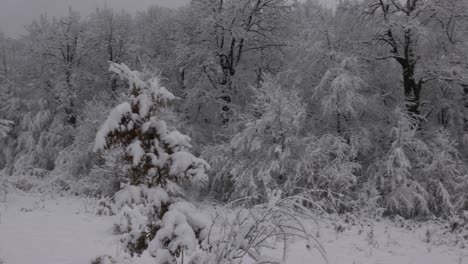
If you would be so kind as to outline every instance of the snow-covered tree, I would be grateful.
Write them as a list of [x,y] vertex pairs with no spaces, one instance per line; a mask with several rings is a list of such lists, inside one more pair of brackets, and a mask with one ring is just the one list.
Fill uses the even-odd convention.
[[349,135],[349,123],[358,118],[361,113],[365,110],[367,101],[362,92],[367,85],[360,75],[360,66],[357,61],[357,58],[349,57],[343,59],[338,66],[330,69],[326,72],[318,86],[315,89],[314,97],[321,101],[321,109],[326,120],[335,120],[336,126],[336,131],[338,135]]
[[294,192],[298,181],[304,176],[300,165],[308,139],[301,136],[305,114],[305,106],[297,92],[293,90],[288,90],[279,84],[277,79],[273,77],[266,77],[260,88],[256,92],[251,114],[240,119],[241,131],[232,138],[229,143],[209,148],[205,151],[217,172],[213,184],[219,187],[232,182],[232,197],[222,189],[216,190],[223,193],[223,198],[230,198],[252,196],[260,201],[266,198],[266,191],[278,188],[289,191]]
[[131,61],[136,52],[135,50],[137,46],[134,42],[135,34],[132,34],[135,28],[131,15],[123,11],[117,12],[109,8],[100,8],[91,14],[86,24],[87,28],[85,34],[86,42],[89,48],[87,51],[89,57],[85,70],[99,76],[99,81],[103,82],[102,86],[109,87],[106,91],[113,98],[117,97],[119,91],[116,91],[117,83],[115,79],[111,77],[108,71],[108,61],[119,63],[125,60]]
[[441,129],[433,134],[433,139],[429,144],[431,155],[429,160],[422,173],[424,179],[417,179],[426,185],[430,196],[429,203],[430,208],[433,213],[440,216],[449,217],[455,213],[466,209],[467,195],[465,191],[468,185],[468,168],[463,164],[462,157],[459,152],[457,143],[447,130]]
[[85,41],[85,26],[81,19],[80,14],[70,8],[67,16],[58,18],[54,17],[51,19],[44,15],[34,22],[28,27],[29,33],[28,37],[30,42],[29,47],[32,55],[31,59],[35,61],[39,77],[45,77],[47,85],[53,94],[56,102],[60,109],[65,113],[64,118],[65,123],[75,126],[78,120],[78,104],[79,84],[77,79],[82,77],[79,72],[79,66],[83,64],[85,59],[89,54],[89,50]]
[[160,85],[159,81],[156,77],[143,81],[140,73],[129,69],[126,65],[112,63],[110,69],[122,79],[128,83],[129,89],[128,94],[131,102],[124,102],[111,111],[108,118],[97,133],[94,149],[96,151],[103,148],[117,144],[122,144],[126,150],[125,160],[130,164],[127,169],[129,184],[136,185],[142,184],[150,186],[160,186],[171,191],[176,191],[177,184],[186,180],[192,180],[196,182],[206,181],[205,169],[209,168],[208,164],[201,159],[196,158],[186,150],[191,147],[189,137],[169,128],[165,121],[158,119],[158,115],[164,112],[167,103],[175,99],[175,96]]
[[[179,20],[182,25],[177,58],[180,63],[178,69],[186,82],[192,82],[194,85],[186,85],[187,89],[188,116],[196,132],[195,137],[203,133],[202,139],[212,140],[214,135],[211,130],[223,130],[238,112],[241,112],[252,97],[249,86],[253,84],[259,85],[264,72],[275,74],[279,68],[276,64],[281,58],[281,48],[286,45],[286,41],[283,37],[288,33],[285,29],[288,24],[287,15],[290,9],[288,1],[280,0],[222,0],[196,0],[191,2],[190,6],[181,12]],[[279,54],[276,57],[270,54]]]
[[456,29],[464,18],[462,14],[466,12],[466,4],[458,0],[450,1],[428,0],[424,1],[419,0],[396,1],[392,0],[367,0],[361,2],[362,14],[368,15],[375,26],[375,34],[373,40],[386,48],[376,57],[380,60],[385,59],[395,60],[400,66],[403,83],[404,96],[408,112],[414,119],[421,115],[421,104],[423,87],[433,80],[444,80],[444,75],[431,75],[428,66],[441,59],[438,52],[430,50],[426,54],[425,49],[431,39],[430,35],[437,35],[438,41],[443,38],[453,43],[460,31]]
[[120,221],[117,225],[117,230],[125,235],[121,238],[130,254],[140,254],[148,248],[150,254],[154,256],[159,263],[175,263],[177,257],[181,257],[188,251],[194,250],[198,244],[197,239],[203,239],[202,230],[205,226],[196,221],[191,206],[178,202],[171,196],[181,193],[180,184],[188,182],[195,185],[200,185],[207,181],[207,176],[205,172],[210,167],[205,161],[192,155],[188,150],[191,146],[189,137],[170,127],[162,118],[168,103],[177,98],[160,84],[159,78],[155,77],[148,78],[138,71],[132,71],[124,64],[111,63],[110,70],[128,85],[128,100],[122,103],[112,110],[106,120],[97,133],[94,147],[95,151],[107,148],[122,151],[123,156],[125,179],[123,188],[115,196],[116,205],[119,210],[119,217]]
[[388,213],[398,214],[406,217],[410,217],[418,215],[425,215],[430,213],[428,201],[429,196],[426,190],[419,181],[415,180],[414,175],[416,168],[424,166],[430,154],[427,145],[417,135],[417,128],[412,118],[401,108],[396,108],[395,115],[396,124],[392,129],[392,142],[387,154],[383,158],[377,165],[380,171],[375,174],[377,187],[380,191],[384,199],[384,204],[387,209]]

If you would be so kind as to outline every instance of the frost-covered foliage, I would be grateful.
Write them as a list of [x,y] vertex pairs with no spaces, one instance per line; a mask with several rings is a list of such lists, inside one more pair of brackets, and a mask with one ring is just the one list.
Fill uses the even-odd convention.
[[[250,208],[240,200],[240,204],[236,202],[215,210],[215,221],[202,245],[207,248],[206,252],[200,252],[188,263],[197,264],[227,264],[254,263],[285,263],[291,244],[299,240],[305,242],[307,249],[311,251],[316,249],[326,261],[326,253],[322,246],[311,233],[310,226],[304,223],[305,219],[311,220],[313,214],[301,204],[307,200],[301,196],[284,197],[280,190],[268,191],[267,202]],[[264,253],[267,249],[282,252],[276,257],[271,257]]]
[[435,214],[448,217],[456,213],[467,209],[467,205],[468,197],[465,191],[468,185],[468,168],[464,165],[457,147],[456,141],[452,139],[450,133],[446,130],[442,129],[434,134],[434,139],[429,146],[431,150],[431,158],[423,173],[430,178],[427,184],[429,193],[431,197],[429,201],[430,208]]
[[30,102],[28,112],[22,115],[14,129],[12,130],[11,137],[17,138],[13,144],[4,149],[13,160],[6,163],[7,168],[11,174],[17,174],[21,175],[37,168],[48,170],[53,170],[55,166],[55,160],[58,156],[59,152],[70,143],[73,130],[66,128],[62,122],[60,116],[54,116],[51,111],[49,102],[45,100],[40,100],[35,103]]
[[168,195],[181,194],[180,184],[188,182],[195,186],[202,184],[208,180],[205,170],[209,169],[209,165],[203,160],[192,155],[188,150],[191,146],[189,137],[182,134],[176,130],[170,129],[161,116],[168,102],[175,99],[174,95],[164,88],[157,77],[146,78],[140,72],[131,70],[124,64],[111,63],[110,71],[114,73],[128,85],[128,101],[122,103],[112,110],[106,120],[97,133],[94,146],[95,152],[104,148],[112,150],[120,149],[123,154],[124,187],[114,197],[119,220],[116,226],[117,231],[122,234],[122,241],[126,250],[131,254],[141,254],[146,250],[154,257],[158,263],[176,263],[176,259],[192,252],[198,247],[198,240],[204,237],[203,231],[206,227],[205,223],[197,218],[196,209],[190,204],[177,201]]
[[213,190],[220,192],[224,199],[250,196],[261,201],[266,198],[266,190],[279,188],[291,193],[295,191],[297,184],[304,176],[304,169],[301,165],[301,160],[305,154],[305,149],[307,142],[307,138],[301,136],[302,126],[305,116],[305,107],[297,92],[293,90],[288,90],[277,83],[277,79],[267,76],[256,94],[252,114],[241,119],[241,131],[232,138],[229,143],[218,146],[205,150],[206,155],[215,168],[216,174],[214,184],[220,186],[225,185],[230,181],[235,186],[230,190],[234,193],[227,193],[223,190]]
[[178,263],[177,259],[186,257],[187,258],[191,257],[193,253],[199,249],[199,245],[206,237],[211,223],[211,219],[205,215],[201,214],[195,206],[187,202],[171,198],[167,192],[160,187],[148,187],[144,185],[135,186],[133,185],[127,185],[116,193],[114,197],[115,206],[114,210],[117,214],[117,220],[115,224],[115,231],[119,236],[125,251],[132,255],[140,255],[145,251],[153,257],[159,263]]
[[336,128],[338,133],[340,134],[347,131],[346,123],[350,122],[350,119],[356,119],[366,106],[367,101],[361,92],[366,86],[365,82],[360,75],[361,71],[360,66],[356,58],[352,57],[347,57],[342,60],[337,67],[331,68],[325,73],[320,83],[315,89],[314,97],[321,101],[321,109],[325,117],[330,120],[336,120]]
[[197,209],[191,204],[183,201],[175,202],[170,198],[166,191],[159,187],[150,188],[143,185],[137,186],[127,185],[123,189],[116,193],[114,198],[118,219],[115,226],[115,231],[120,234],[125,250],[132,255],[136,254],[141,255],[145,250],[160,263],[175,263],[177,257],[184,255],[191,255],[191,253],[198,249],[198,241],[202,241],[206,236],[210,223],[210,219],[199,213]]
[[[361,169],[361,165],[355,159],[368,148],[364,129],[357,135],[352,126],[348,124],[346,137],[329,133],[320,135],[319,131],[305,131],[306,107],[299,95],[294,89],[288,90],[277,83],[279,79],[267,76],[256,94],[251,114],[241,119],[240,131],[232,137],[229,143],[207,148],[204,152],[214,166],[216,174],[212,182],[212,194],[226,200],[249,196],[253,202],[262,202],[266,199],[268,189],[281,189],[286,196],[293,195],[300,193],[314,200],[314,206],[332,212],[342,212],[351,208],[351,195],[358,182],[358,173]],[[364,141],[365,145],[358,145]]]
[[[371,127],[366,121],[374,115],[370,109],[376,108],[374,92],[370,89],[366,79],[367,77],[366,64],[356,57],[351,56],[332,51],[330,56],[333,56],[333,66],[326,70],[319,83],[313,90],[313,96],[309,102],[309,108],[312,108],[315,112],[312,118],[314,121],[313,126],[318,134],[330,134],[337,135],[345,139],[351,150],[352,156],[363,155],[367,154],[372,148],[371,137]],[[334,131],[329,129],[323,129],[324,124],[329,128],[335,127]]]
[[316,113],[312,116],[312,128],[316,136],[308,147],[304,159],[307,165],[309,175],[308,179],[307,190],[318,204],[328,211],[342,213],[353,208],[353,191],[363,182],[362,167],[362,162],[359,158],[370,153],[372,148],[369,126],[363,122],[373,102],[372,97],[366,98],[365,94],[368,86],[364,79],[366,75],[362,64],[357,57],[330,51],[333,66],[326,70],[319,83],[313,90],[313,96],[309,102],[309,109],[313,109]]
[[13,124],[13,122],[7,119],[4,117],[8,115],[3,113],[5,110],[5,113],[8,109],[7,105],[10,103],[6,101],[8,101],[12,99],[8,92],[2,90],[5,90],[3,86],[8,86],[5,84],[1,85],[0,86],[0,97],[0,111],[2,114],[0,114],[0,138],[3,138],[7,136],[7,135],[10,131]]
[[359,174],[358,173],[361,169],[361,165],[356,161],[357,153],[343,137],[337,136],[330,134],[326,134],[312,141],[307,148],[306,156],[302,158],[306,164],[308,176],[307,181],[300,186],[305,187],[303,191],[308,193],[320,206],[328,211],[341,213],[351,208],[351,190],[357,186]]
[[465,191],[468,183],[468,168],[463,161],[463,156],[459,151],[458,145],[448,130],[442,128],[432,132],[428,146],[431,151],[430,156],[425,165],[421,171],[421,175],[416,179],[423,184],[427,191],[428,195],[428,202],[431,213],[444,218],[449,219],[457,214],[464,212],[467,208],[467,204],[468,198]]
[[429,150],[426,144],[416,136],[417,130],[417,126],[412,122],[413,120],[400,109],[395,112],[397,125],[392,129],[393,141],[389,150],[381,162],[377,166],[381,169],[376,175],[377,187],[381,190],[387,210],[392,213],[396,213],[405,216],[425,215],[429,213],[428,194],[421,184],[413,179],[414,169],[423,165],[429,154]]
[[457,211],[463,210],[466,202],[466,194],[459,191],[465,188],[467,179],[466,166],[461,162],[456,145],[446,130],[440,130],[431,135],[431,140],[423,141],[419,132],[419,127],[399,108],[395,113],[397,125],[392,129],[393,141],[388,152],[376,166],[381,169],[376,174],[376,183],[384,198],[384,202],[388,213],[396,213],[407,217],[434,214],[440,216],[449,217]]
[[162,186],[169,191],[177,191],[177,184],[187,180],[196,183],[207,182],[207,177],[204,171],[210,167],[206,162],[190,154],[187,149],[191,147],[190,138],[175,130],[169,128],[165,121],[159,120],[158,115],[164,111],[167,103],[176,97],[160,85],[159,78],[153,77],[143,82],[140,72],[132,71],[124,64],[118,64],[112,63],[109,69],[128,84],[129,102],[125,102],[119,105],[111,111],[107,119],[97,133],[94,146],[95,151],[116,145],[122,145],[125,149],[125,159],[127,163],[126,171],[130,185],[135,185]]
[[12,121],[1,119],[0,120],[0,138],[6,137],[8,133],[10,130],[10,126],[12,125]]
[[72,193],[96,196],[104,195],[111,196],[119,189],[118,181],[122,178],[123,173],[120,158],[121,156],[119,151],[104,152],[102,156],[96,155],[93,150],[96,133],[101,125],[106,120],[110,107],[110,102],[99,100],[93,100],[85,104],[87,108],[83,111],[81,120],[77,123],[76,130],[76,134],[71,144],[62,150],[56,159],[53,174],[63,178],[69,182]]

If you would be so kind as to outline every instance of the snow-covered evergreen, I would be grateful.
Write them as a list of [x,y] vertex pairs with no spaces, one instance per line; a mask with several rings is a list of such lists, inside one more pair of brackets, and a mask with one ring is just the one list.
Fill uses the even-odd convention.
[[177,258],[195,250],[199,242],[204,239],[202,231],[209,227],[206,223],[200,226],[195,214],[196,210],[183,205],[172,196],[181,193],[180,184],[188,182],[196,185],[208,182],[206,172],[210,167],[203,159],[197,158],[187,151],[191,147],[190,138],[169,127],[161,117],[162,112],[166,110],[167,104],[177,98],[161,85],[158,77],[152,77],[145,80],[140,72],[131,70],[124,64],[111,63],[110,70],[128,85],[128,100],[115,107],[97,133],[94,146],[94,152],[106,148],[122,148],[124,155],[121,160],[125,162],[123,187],[115,196],[116,209],[119,216],[119,221],[116,225],[116,231],[122,234],[122,241],[126,249],[132,254],[142,254],[146,249],[161,263],[174,263]]

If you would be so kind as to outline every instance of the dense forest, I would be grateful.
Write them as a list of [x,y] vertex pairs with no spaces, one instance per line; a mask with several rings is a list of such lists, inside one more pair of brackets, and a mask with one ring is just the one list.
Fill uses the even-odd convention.
[[[65,17],[41,16],[27,27],[27,34],[14,39],[0,34],[0,179],[23,191],[51,190],[100,199],[100,213],[120,216],[116,228],[127,253],[133,256],[147,252],[159,263],[240,263],[239,252],[245,251],[257,263],[280,263],[265,260],[249,249],[262,246],[269,235],[286,233],[298,237],[305,236],[299,228],[289,223],[307,215],[336,215],[372,218],[393,217],[423,221],[434,219],[451,223],[454,230],[468,227],[468,50],[468,3],[464,0],[344,0],[332,11],[316,1],[258,0],[192,0],[188,5],[175,9],[154,6],[136,15],[101,7],[88,16],[82,16],[71,8]],[[200,215],[197,203],[232,205],[238,214],[232,226],[252,226],[248,231],[224,235],[230,239],[208,239],[214,224]],[[102,258],[94,263],[118,263]],[[244,213],[245,208],[257,208],[254,213]],[[184,259],[189,250],[200,252]],[[218,224],[219,233],[228,232]]]

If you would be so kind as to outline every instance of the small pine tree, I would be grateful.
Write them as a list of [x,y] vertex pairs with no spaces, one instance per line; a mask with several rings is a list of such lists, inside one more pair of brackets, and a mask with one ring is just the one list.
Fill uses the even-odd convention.
[[185,251],[194,250],[198,244],[197,239],[203,239],[203,230],[206,226],[203,221],[195,221],[195,211],[192,207],[185,204],[177,203],[170,196],[181,191],[179,184],[185,182],[200,184],[207,181],[207,176],[205,172],[210,167],[203,159],[197,158],[187,151],[191,147],[190,138],[174,129],[170,129],[164,120],[160,120],[160,116],[165,112],[167,103],[175,99],[174,95],[161,86],[158,77],[147,78],[139,72],[130,70],[125,64],[110,63],[110,71],[115,74],[128,85],[128,101],[119,105],[110,112],[109,116],[97,133],[94,147],[95,151],[114,148],[123,152],[124,170],[126,177],[125,186],[114,196],[120,220],[116,226],[118,231],[122,233],[122,241],[127,251],[131,254],[140,254],[150,247],[149,253],[155,257],[159,263],[175,263],[177,257],[183,256]]

